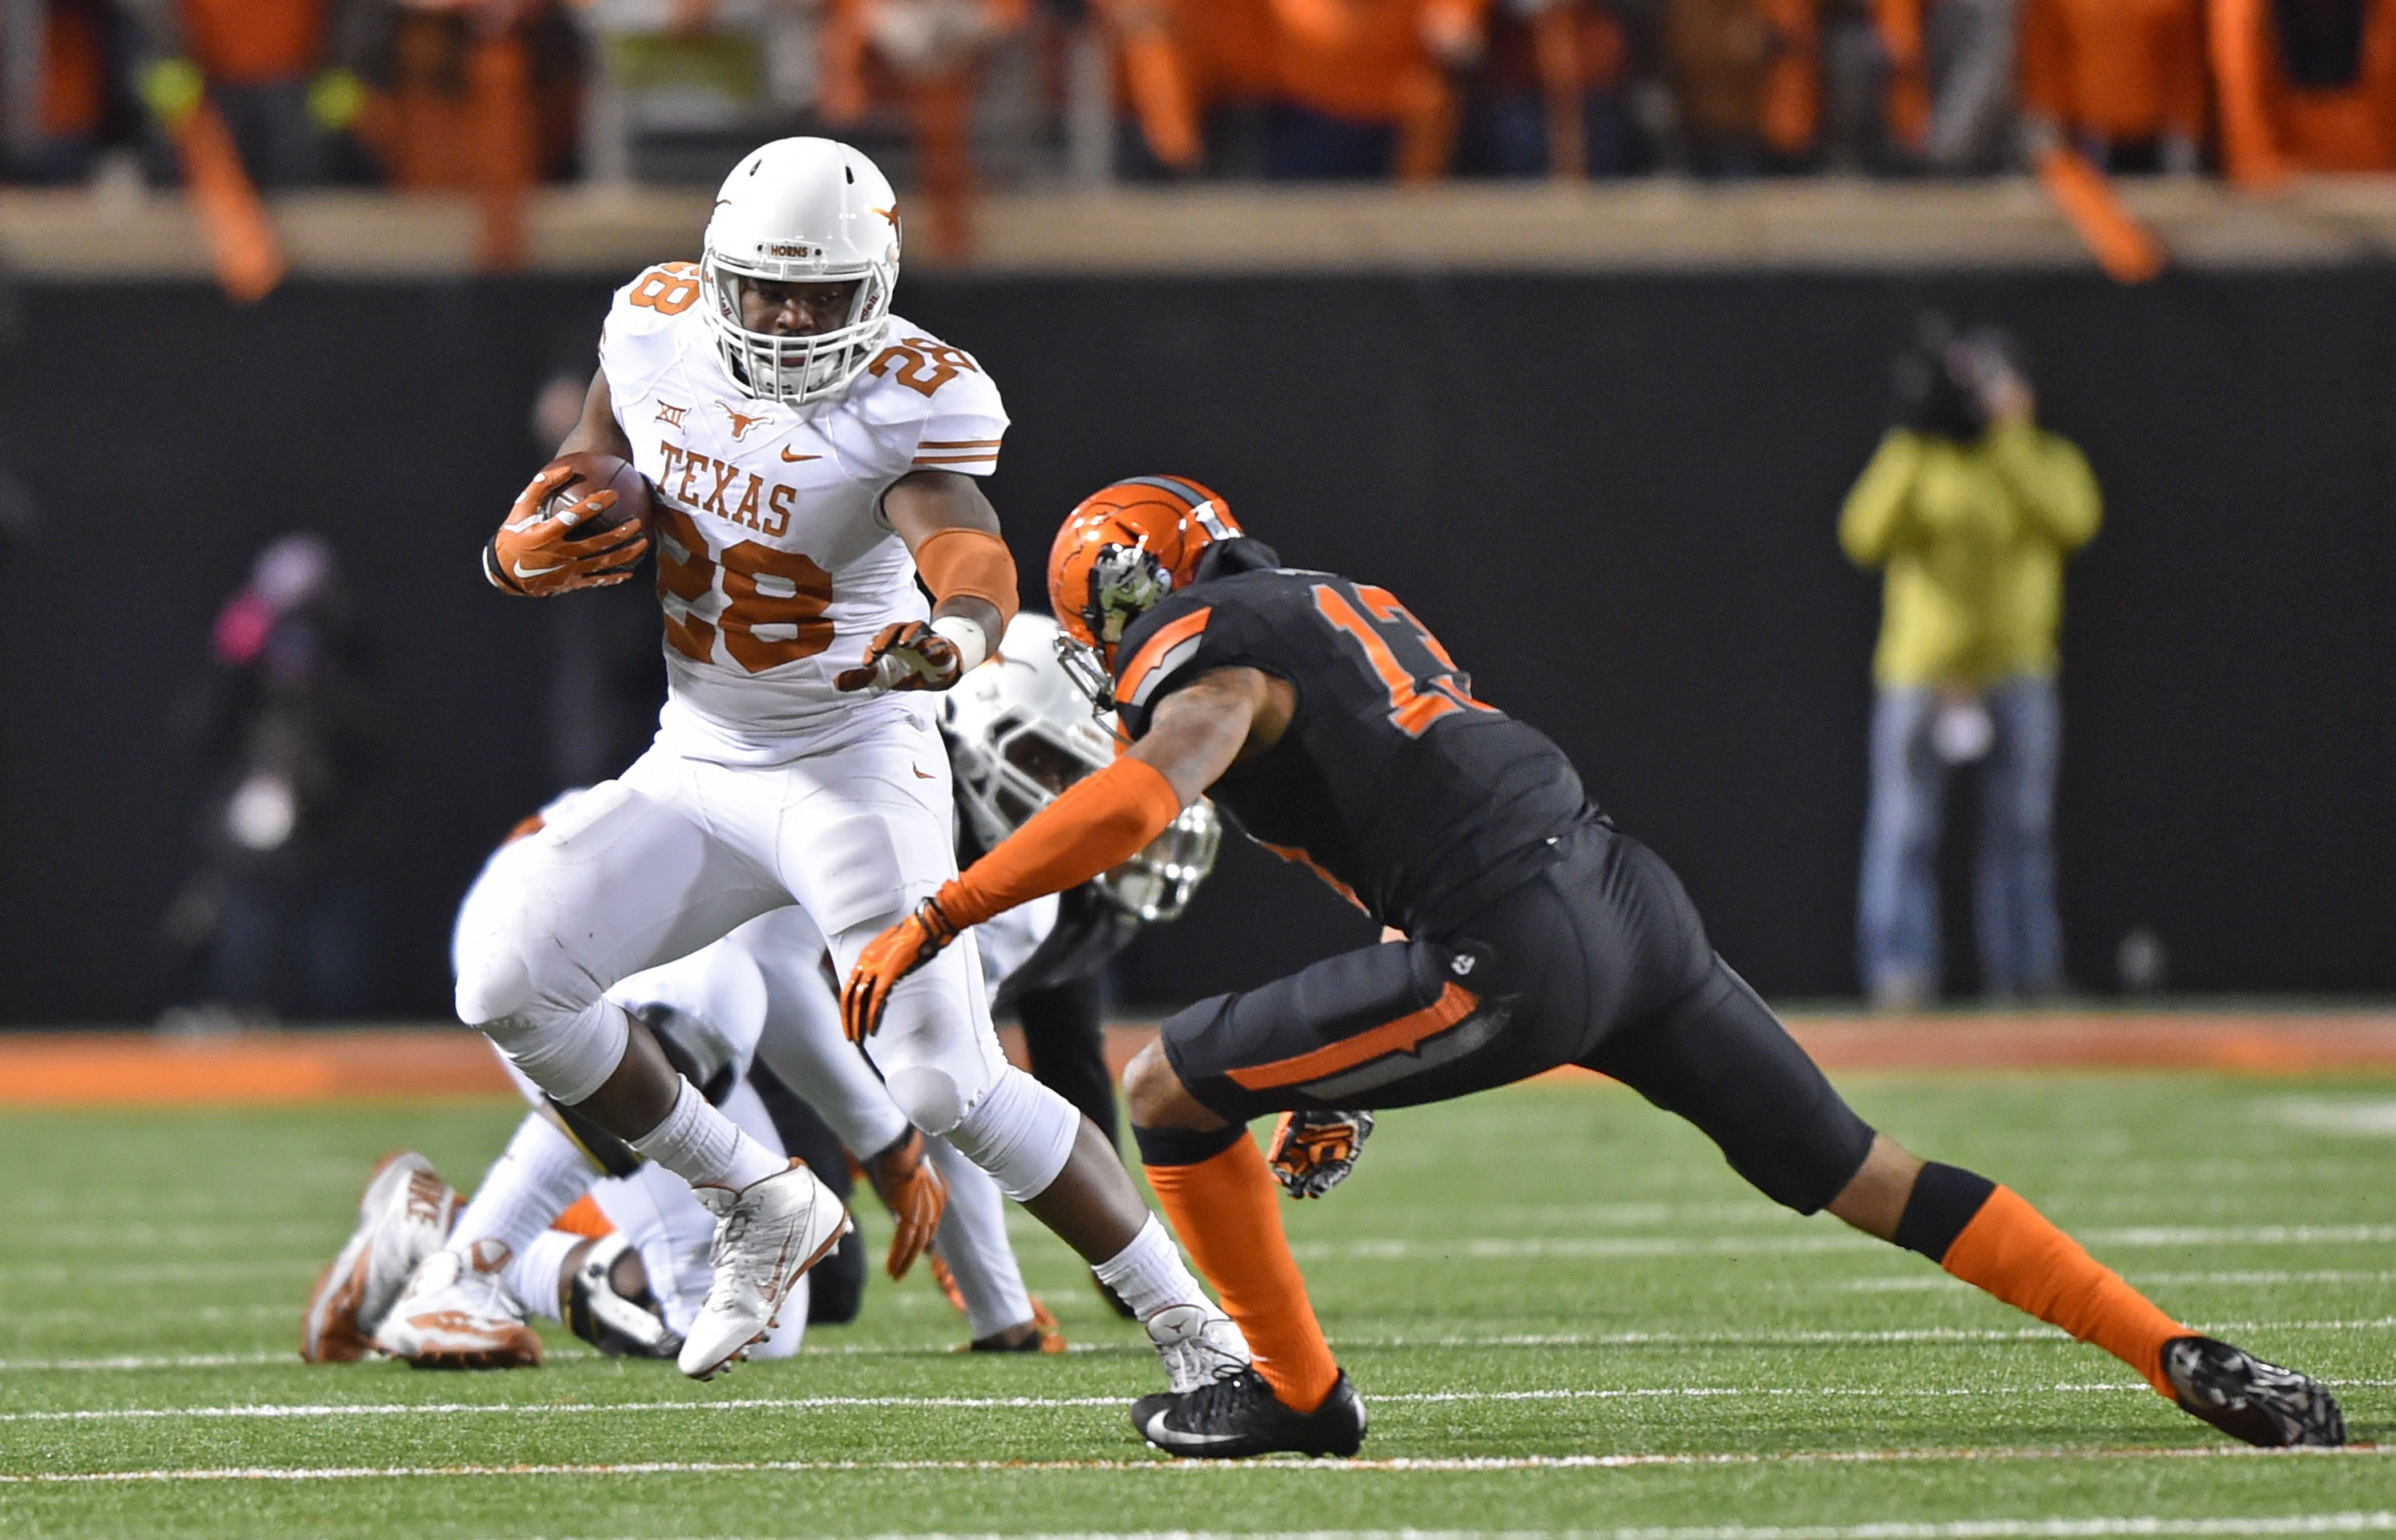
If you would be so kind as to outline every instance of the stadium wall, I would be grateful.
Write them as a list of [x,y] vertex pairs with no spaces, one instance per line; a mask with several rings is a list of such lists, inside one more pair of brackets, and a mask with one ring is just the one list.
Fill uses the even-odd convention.
[[[2125,929],[2148,926],[2170,947],[2176,986],[2234,991],[2396,990],[2388,927],[2396,834],[2387,768],[2396,761],[2396,554],[2388,522],[2396,474],[2396,288],[2373,268],[2174,276],[2135,291],[2073,273],[1537,277],[910,278],[904,312],[977,353],[1004,386],[1016,423],[993,492],[1032,591],[1057,515],[1109,476],[1166,469],[1209,481],[1294,563],[1348,569],[1394,588],[1471,669],[1481,695],[1550,730],[1575,755],[1595,796],[1686,877],[1724,953],[1769,993],[1830,996],[1853,990],[1852,910],[1877,582],[1844,564],[1831,533],[1839,502],[1884,425],[1887,355],[1923,302],[2013,325],[2027,340],[2046,420],[2086,448],[2109,493],[2108,525],[2069,580],[2060,844],[2070,970],[2102,988]],[[9,811],[0,852],[0,1020],[141,1020],[168,1000],[157,924],[194,854],[195,770],[170,729],[205,673],[209,619],[267,538],[314,526],[340,548],[378,658],[389,758],[365,856],[390,933],[389,1015],[443,1013],[452,906],[491,842],[548,794],[541,729],[553,636],[543,608],[484,588],[474,551],[539,455],[525,429],[529,398],[566,339],[596,334],[605,284],[552,278],[374,284],[303,281],[243,312],[196,284],[20,286],[0,372],[0,449],[43,511],[34,540],[0,556],[0,794]],[[1129,993],[1153,1002],[1252,983],[1368,933],[1311,879],[1238,848],[1184,923],[1143,940],[1125,972]]]

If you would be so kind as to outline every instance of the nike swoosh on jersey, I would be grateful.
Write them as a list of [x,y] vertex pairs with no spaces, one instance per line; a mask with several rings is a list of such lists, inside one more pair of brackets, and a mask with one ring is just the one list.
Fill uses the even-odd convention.
[[785,446],[780,452],[780,457],[783,461],[793,463],[814,460],[820,458],[819,455],[794,455]]
[[519,561],[512,565],[513,575],[520,579],[534,578],[552,571],[561,570],[565,564],[528,569]]
[[933,776],[923,771],[917,766],[911,763],[911,768],[918,778],[929,779],[938,778]]

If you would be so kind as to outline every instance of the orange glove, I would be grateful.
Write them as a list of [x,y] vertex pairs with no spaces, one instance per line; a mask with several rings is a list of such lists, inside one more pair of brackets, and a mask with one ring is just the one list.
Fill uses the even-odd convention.
[[925,899],[912,913],[885,930],[864,948],[842,994],[842,1014],[845,1037],[859,1045],[876,1031],[891,989],[902,978],[931,962],[960,933],[960,928],[950,922],[937,896]]
[[956,644],[919,620],[884,627],[870,643],[862,666],[840,672],[832,683],[843,692],[926,689],[944,690],[953,685],[962,675],[962,657]]
[[572,467],[553,463],[538,473],[514,501],[506,520],[484,551],[485,574],[493,586],[518,595],[551,596],[574,590],[619,583],[629,577],[649,547],[647,533],[637,522],[611,527],[600,523],[577,538],[576,528],[603,515],[619,501],[616,491],[605,487],[547,514],[542,509],[551,493],[573,476]]
[[885,1267],[890,1279],[901,1280],[933,1240],[949,1199],[949,1186],[935,1165],[927,1160],[925,1143],[921,1131],[912,1130],[863,1166],[875,1190],[897,1222]]

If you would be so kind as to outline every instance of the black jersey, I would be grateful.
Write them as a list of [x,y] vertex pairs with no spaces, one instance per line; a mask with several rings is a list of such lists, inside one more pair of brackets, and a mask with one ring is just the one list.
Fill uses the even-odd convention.
[[1377,919],[1411,934],[1437,934],[1441,921],[1461,922],[1539,858],[1555,837],[1596,816],[1568,759],[1545,735],[1471,697],[1469,679],[1432,635],[1387,591],[1326,573],[1274,568],[1205,578],[1168,596],[1126,631],[1117,649],[1116,701],[1125,731],[1139,738],[1164,696],[1217,667],[1247,666],[1288,681],[1297,695],[1290,728],[1268,754],[1226,772],[1208,794],[1243,832],[1280,856],[1310,865]]

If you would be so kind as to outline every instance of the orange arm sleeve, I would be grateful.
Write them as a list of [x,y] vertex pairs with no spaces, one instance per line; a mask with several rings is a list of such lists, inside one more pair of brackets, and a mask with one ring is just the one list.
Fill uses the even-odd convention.
[[1163,832],[1181,812],[1180,799],[1165,775],[1145,761],[1124,757],[1073,785],[958,878],[943,885],[937,901],[952,923],[963,929],[1033,898],[1074,887],[1132,857]]
[[[935,532],[913,551],[913,559],[936,603],[952,597],[967,596],[983,599],[998,610],[1002,627],[1016,614],[1019,604],[1016,566],[1005,540],[985,531],[953,526]],[[994,651],[999,639],[990,639]]]

